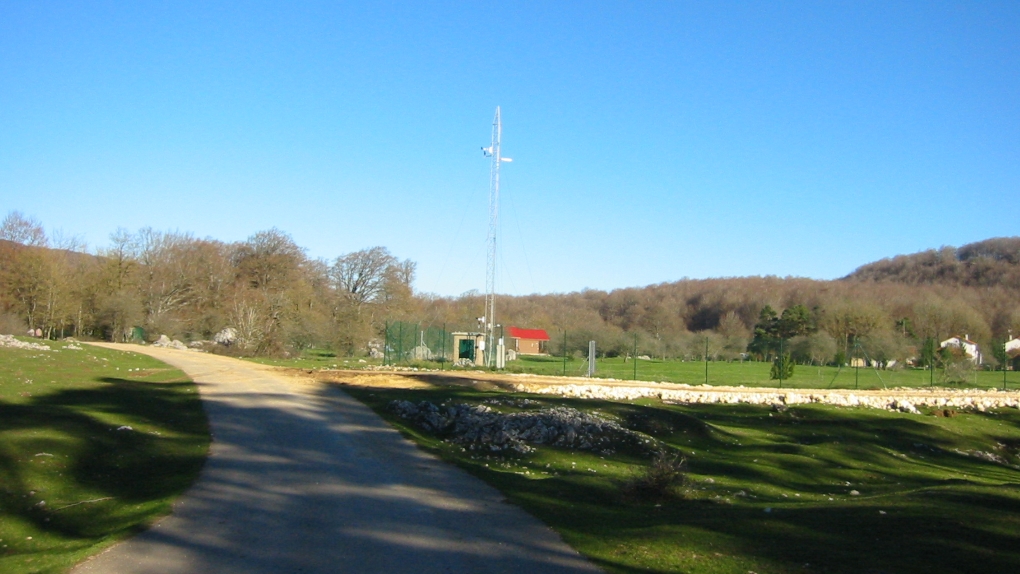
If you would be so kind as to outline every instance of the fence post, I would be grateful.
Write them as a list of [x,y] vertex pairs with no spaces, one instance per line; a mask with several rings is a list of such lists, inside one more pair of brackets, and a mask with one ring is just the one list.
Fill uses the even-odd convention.
[[[855,390],[859,389],[859,361],[854,358],[855,370]],[[856,355],[859,349],[858,342],[855,334],[855,348],[854,346],[855,354]]]
[[384,338],[383,361],[383,365],[385,366],[389,364],[388,360],[389,336],[389,325],[388,320],[384,322]]
[[708,350],[709,344],[708,337],[706,334],[705,341],[705,353],[704,357],[705,363],[705,384],[708,385],[709,381],[709,373],[708,354]]
[[595,375],[595,358],[596,346],[594,340],[589,340],[589,346],[588,373],[588,377],[591,378]]
[[401,362],[403,358],[402,345],[403,342],[402,337],[402,329],[403,323],[401,320],[398,324],[398,333],[397,356],[397,363]]
[[562,373],[565,378],[566,374],[567,352],[567,333],[564,329],[563,338],[563,346],[562,350],[563,356],[563,373]]
[[632,357],[633,363],[633,380],[637,381],[637,343],[638,337],[636,332],[634,335],[634,349]]
[[785,368],[784,341],[782,337],[780,337],[780,351],[778,360],[779,368],[779,387],[781,390],[782,386]]

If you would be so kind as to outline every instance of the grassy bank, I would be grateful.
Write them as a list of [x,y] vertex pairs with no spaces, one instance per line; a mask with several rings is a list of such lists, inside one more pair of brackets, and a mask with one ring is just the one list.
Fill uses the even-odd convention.
[[[628,404],[497,393],[447,387],[420,390],[348,389],[413,440],[502,490],[508,498],[559,531],[567,542],[610,572],[773,573],[810,572],[1020,572],[1020,418],[1018,410],[936,417],[818,406],[793,407],[782,412],[742,405],[669,406],[650,402]],[[604,415],[645,434],[688,458],[689,478],[676,497],[642,499],[627,495],[624,486],[649,467],[649,454],[621,448],[611,455],[542,446],[526,455],[467,449],[421,430],[392,414],[386,406],[394,400],[487,404],[505,412],[563,405]],[[507,402],[527,398],[533,403]]]
[[62,572],[85,557],[141,529],[170,510],[170,503],[194,481],[205,459],[209,443],[207,422],[195,386],[183,373],[149,357],[91,347],[49,342],[50,351],[0,348],[0,540],[0,571],[7,573],[34,572]]

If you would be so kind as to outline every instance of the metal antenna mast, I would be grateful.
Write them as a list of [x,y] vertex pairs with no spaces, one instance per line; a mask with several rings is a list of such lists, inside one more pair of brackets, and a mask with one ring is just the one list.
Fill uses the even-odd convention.
[[487,240],[488,255],[487,262],[486,292],[484,324],[486,339],[485,362],[487,366],[495,366],[496,343],[495,338],[495,307],[496,244],[497,238],[499,202],[500,166],[501,162],[512,162],[511,158],[501,157],[501,123],[500,108],[497,106],[492,126],[492,138],[490,147],[482,149],[484,155],[491,158],[490,177],[489,210],[489,226]]

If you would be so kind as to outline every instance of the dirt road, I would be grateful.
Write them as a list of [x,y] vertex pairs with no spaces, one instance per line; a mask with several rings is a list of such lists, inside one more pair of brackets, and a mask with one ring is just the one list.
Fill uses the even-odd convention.
[[516,507],[506,504],[499,493],[473,477],[418,450],[371,411],[333,386],[284,375],[272,368],[208,354],[130,345],[103,345],[110,348],[147,354],[180,368],[197,382],[212,426],[213,440],[210,457],[195,485],[175,504],[173,514],[147,531],[77,566],[74,573],[307,573],[330,572],[444,573],[527,572],[531,574],[599,571],[560,540],[558,535]]

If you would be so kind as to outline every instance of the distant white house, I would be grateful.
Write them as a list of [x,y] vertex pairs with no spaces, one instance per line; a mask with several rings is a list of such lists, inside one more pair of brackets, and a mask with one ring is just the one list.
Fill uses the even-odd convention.
[[979,347],[977,343],[969,339],[969,334],[962,337],[952,337],[940,343],[940,348],[945,348],[951,346],[962,349],[967,357],[976,364],[982,363],[982,356]]
[[1020,353],[1020,338],[1013,338],[1005,343],[1005,350],[1008,355],[1012,355],[1014,353]]
[[1007,362],[1008,368],[1015,370],[1020,369],[1020,338],[1013,338],[1005,343],[1005,347],[1006,355],[1008,358]]

